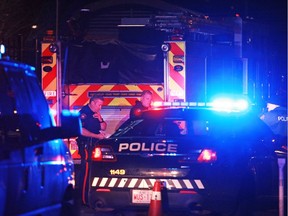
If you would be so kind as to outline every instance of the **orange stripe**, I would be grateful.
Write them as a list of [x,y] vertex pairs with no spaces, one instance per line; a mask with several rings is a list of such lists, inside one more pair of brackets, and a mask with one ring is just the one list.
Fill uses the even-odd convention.
[[76,106],[74,105],[78,106],[76,105],[80,106],[78,105],[84,106],[86,103],[86,101],[89,101],[88,92],[94,90],[94,91],[99,89],[100,86],[96,86],[99,87],[95,89],[92,87],[96,87],[94,86],[89,86],[85,91],[81,92],[78,93],[78,92],[75,94],[81,94],[76,96],[78,96],[78,97],[71,106]]
[[[54,54],[49,50],[49,46],[51,44],[48,44],[48,46],[43,50],[42,51],[42,56],[51,56]],[[42,45],[42,50],[43,48],[43,47],[46,45]]]
[[104,101],[103,106],[108,106],[113,100],[113,98],[104,98]]
[[134,106],[136,101],[138,98],[126,98],[126,99],[132,107],[133,106]]
[[[85,162],[85,172],[83,184],[82,191],[82,200],[84,204],[87,204],[85,194],[86,187],[86,183],[88,176],[88,163],[89,162]],[[88,159],[88,153],[86,148],[85,150],[85,160],[87,161]]]
[[[90,92],[105,91],[103,92],[116,91],[138,91],[140,92],[144,90],[149,90],[154,93],[153,94],[153,99],[159,101],[163,100],[164,94],[163,96],[163,92],[158,92],[157,89],[163,86],[158,84],[152,85],[145,84],[131,85],[118,85],[120,84],[112,85],[105,85],[94,84],[90,85],[70,85],[69,88],[69,93],[73,95],[70,96],[70,108],[72,108],[76,106],[83,106],[87,103],[89,99],[88,94]],[[135,97],[121,98],[123,97],[119,98],[104,98],[104,102],[103,106],[122,106],[120,105],[126,106],[130,106],[134,105],[136,100],[139,98]]]
[[140,85],[140,89],[141,87],[142,91],[145,90],[151,90],[149,91],[153,92],[153,100],[156,101],[160,101],[164,99],[159,95],[157,91],[153,91],[155,90],[149,85],[142,85],[144,86]]
[[184,52],[177,43],[171,43],[170,46],[171,46],[171,50],[170,51],[175,55],[184,55]]
[[184,78],[179,72],[174,71],[174,69],[173,65],[169,64],[170,70],[170,77],[177,83],[181,86],[184,86],[185,85]]
[[[55,80],[56,80],[56,64],[52,69],[52,71],[47,73],[43,78],[42,81],[43,90],[47,90],[46,89],[51,83],[52,82]],[[56,86],[55,84],[55,89],[52,90],[56,90]]]

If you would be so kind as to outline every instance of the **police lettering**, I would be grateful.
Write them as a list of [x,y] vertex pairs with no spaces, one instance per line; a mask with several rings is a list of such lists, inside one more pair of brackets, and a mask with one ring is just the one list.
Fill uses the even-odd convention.
[[121,152],[128,150],[134,152],[142,151],[146,152],[148,151],[165,152],[177,153],[177,144],[173,144],[157,143],[153,143],[149,144],[145,143],[139,143],[133,142],[135,143],[120,143],[119,146],[118,151]]
[[288,121],[288,117],[284,116],[278,116],[278,121],[282,121],[287,122]]

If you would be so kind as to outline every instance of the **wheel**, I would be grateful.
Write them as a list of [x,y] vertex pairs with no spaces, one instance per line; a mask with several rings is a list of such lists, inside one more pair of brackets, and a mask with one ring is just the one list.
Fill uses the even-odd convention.
[[255,183],[254,176],[252,173],[248,173],[244,175],[242,181],[237,200],[237,204],[234,212],[228,216],[253,216],[254,207],[255,201]]
[[81,201],[81,197],[78,195],[81,194],[76,191],[78,190],[73,189],[72,185],[70,185],[66,190],[66,191],[63,198],[61,212],[60,216],[78,216],[80,215]]

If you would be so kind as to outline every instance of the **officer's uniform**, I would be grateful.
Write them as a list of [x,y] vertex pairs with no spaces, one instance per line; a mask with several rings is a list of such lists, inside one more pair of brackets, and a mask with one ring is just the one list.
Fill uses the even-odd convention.
[[142,101],[139,101],[137,100],[134,106],[131,108],[130,113],[130,119],[133,119],[134,120],[140,117],[141,115],[141,111],[148,110],[148,107],[143,106],[141,102]]
[[[84,177],[85,174],[86,162],[89,162],[91,157],[91,150],[98,140],[98,139],[90,137],[83,136],[79,136],[77,140],[78,150],[78,152],[81,157],[81,164],[79,172],[76,178],[76,187],[80,187],[80,190],[82,190]],[[87,103],[79,112],[82,125],[82,127],[88,130],[93,133],[98,134],[100,133],[101,127],[101,123],[98,118],[94,118],[93,115],[95,114],[90,108]]]
[[287,137],[287,109],[284,107],[278,107],[264,114],[263,119],[263,120],[271,129],[275,135]]
[[271,130],[275,135],[276,140],[275,144],[276,149],[283,150],[284,148],[286,152],[287,150],[287,124],[288,120],[287,113],[287,103],[286,98],[278,97],[274,96],[270,98],[269,99],[267,103],[268,112],[264,113],[261,117],[262,120],[269,126]]
[[[94,118],[93,115],[95,114],[89,107],[87,103],[79,112],[80,112],[80,117],[82,125],[82,127],[93,133],[98,134],[100,134],[101,127],[101,123],[98,118]],[[93,145],[99,139],[89,137],[81,136],[80,136],[77,141],[79,148],[87,147]]]

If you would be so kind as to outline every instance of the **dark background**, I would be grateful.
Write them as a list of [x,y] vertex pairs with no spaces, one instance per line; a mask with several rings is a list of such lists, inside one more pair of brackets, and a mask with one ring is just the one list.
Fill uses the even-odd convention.
[[[64,29],[66,20],[78,11],[80,7],[98,1],[94,0],[58,0],[58,17],[56,16],[57,0],[0,0],[0,42],[3,43],[10,41],[18,37],[20,41],[13,43],[24,43],[28,41],[32,41],[37,37],[41,36],[47,29],[54,29],[57,22],[60,34],[63,27]],[[279,55],[279,58],[285,59],[286,63],[287,49],[287,0],[281,0],[274,1],[266,0],[193,0],[166,0],[166,2],[206,14],[212,17],[225,17],[234,16],[237,12],[243,20],[250,20],[258,25],[263,25],[267,33],[270,49],[270,56]],[[31,29],[32,25],[37,25],[38,29]],[[16,56],[20,60],[24,60],[24,56]]]
[[[265,69],[258,69],[260,75],[256,74],[254,78],[260,80],[261,85],[268,85],[270,82],[275,88],[282,87],[274,90],[287,95],[287,0],[281,0],[273,1],[267,0],[165,0],[165,2],[205,14],[214,19],[218,19],[224,17],[232,17],[238,14],[245,23],[245,30],[243,30],[243,56],[253,60],[261,56],[259,64],[251,65],[256,69],[260,67]],[[6,46],[6,55],[13,59],[27,63],[36,67],[40,75],[39,62],[40,42],[47,29],[54,29],[61,37],[69,35],[67,31],[67,20],[79,12],[79,9],[88,4],[106,1],[80,0],[0,0],[0,42]],[[37,25],[37,28],[33,30],[32,25]]]

